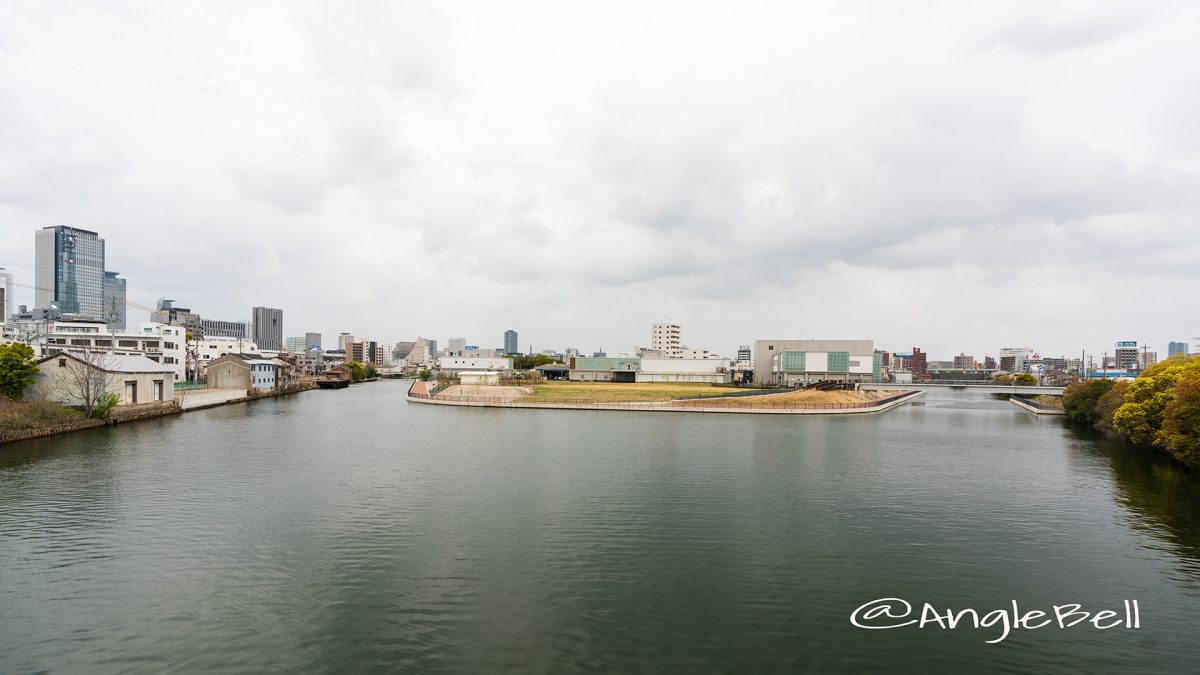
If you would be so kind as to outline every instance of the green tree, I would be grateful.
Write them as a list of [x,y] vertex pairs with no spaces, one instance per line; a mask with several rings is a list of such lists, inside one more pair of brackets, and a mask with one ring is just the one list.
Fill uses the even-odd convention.
[[377,368],[374,364],[368,363],[365,370],[366,377],[369,379],[376,378],[378,374]]
[[1200,466],[1200,374],[1192,374],[1181,378],[1176,384],[1174,400],[1167,407],[1160,436],[1165,446],[1174,457],[1192,466]]
[[1063,406],[1072,422],[1079,424],[1095,424],[1097,420],[1096,413],[1096,407],[1098,400],[1116,384],[1115,380],[1101,379],[1091,381],[1077,380],[1067,385],[1063,395]]
[[428,381],[432,376],[432,371],[427,368],[419,371],[418,376],[422,381]]
[[119,402],[119,396],[113,392],[107,392],[96,397],[92,408],[91,417],[98,419],[108,419],[113,409]]
[[1019,373],[1013,377],[1012,381],[1016,384],[1021,385],[1034,385],[1038,384],[1037,378],[1031,374],[1027,373]]
[[1154,365],[1142,372],[1125,393],[1123,404],[1113,413],[1113,424],[1118,430],[1136,444],[1166,446],[1165,439],[1160,435],[1166,415],[1166,409],[1173,403],[1177,383],[1182,379],[1200,374],[1200,357],[1177,356]]
[[352,373],[352,378],[354,382],[361,382],[367,378],[367,370],[363,363],[355,361],[347,361],[344,365],[350,368]]
[[518,355],[511,356],[513,360],[513,368],[517,370],[527,370],[535,368],[542,365],[558,362],[555,358],[545,354],[527,355]]
[[31,385],[38,370],[33,350],[30,346],[22,343],[0,344],[0,393],[10,399],[15,400],[21,400],[25,390]]
[[1114,412],[1124,403],[1124,396],[1130,386],[1130,382],[1114,382],[1113,386],[1098,398],[1093,407],[1093,425],[1098,429],[1109,434],[1120,434],[1113,423]]

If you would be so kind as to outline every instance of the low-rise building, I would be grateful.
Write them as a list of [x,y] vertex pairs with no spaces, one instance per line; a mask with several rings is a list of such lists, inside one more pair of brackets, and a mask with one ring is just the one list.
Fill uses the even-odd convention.
[[276,389],[276,376],[278,364],[257,354],[226,354],[210,361],[207,366],[207,386],[211,389],[239,389],[255,392],[271,391]]
[[636,375],[641,367],[641,357],[618,357],[594,356],[572,358],[569,363],[570,369],[569,380],[574,381],[599,381],[622,382],[636,382]]
[[459,373],[459,378],[462,385],[500,385],[501,372],[493,371],[463,371]]
[[640,367],[635,376],[635,382],[678,382],[722,384],[731,382],[730,360],[721,358],[644,358],[640,359]]
[[875,353],[873,340],[757,340],[753,352],[755,356],[754,383],[760,386],[797,386],[824,381],[833,381],[849,383],[881,381],[882,369],[882,355]]
[[453,377],[464,371],[499,371],[507,373],[513,371],[513,359],[508,357],[447,357],[438,357],[437,362],[438,370]]
[[56,401],[68,406],[83,406],[85,397],[115,392],[119,397],[118,407],[124,407],[156,402],[172,401],[174,396],[174,368],[155,362],[141,355],[124,355],[102,352],[77,352],[63,351],[42,357],[37,363],[38,372],[27,394],[29,398]]

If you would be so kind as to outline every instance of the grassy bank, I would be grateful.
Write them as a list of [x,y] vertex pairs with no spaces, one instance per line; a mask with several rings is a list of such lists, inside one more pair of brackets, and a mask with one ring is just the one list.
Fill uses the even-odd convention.
[[0,396],[0,437],[31,430],[58,426],[86,419],[80,411],[65,407],[57,403],[45,401],[13,401]]

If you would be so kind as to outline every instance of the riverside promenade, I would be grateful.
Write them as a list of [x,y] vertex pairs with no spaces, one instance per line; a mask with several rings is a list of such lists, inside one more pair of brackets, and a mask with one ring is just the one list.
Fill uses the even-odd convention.
[[874,400],[858,403],[830,404],[770,405],[765,402],[761,407],[720,407],[682,400],[640,402],[605,402],[585,403],[523,402],[505,397],[470,396],[446,398],[440,397],[429,389],[427,382],[416,380],[408,391],[407,400],[412,403],[465,407],[519,408],[540,409],[593,410],[743,414],[808,415],[849,414],[866,414],[882,412],[925,395],[922,391],[903,391]]

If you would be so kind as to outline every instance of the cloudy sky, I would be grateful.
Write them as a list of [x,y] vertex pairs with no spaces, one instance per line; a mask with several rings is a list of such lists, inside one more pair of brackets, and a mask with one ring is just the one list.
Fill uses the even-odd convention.
[[[1193,2],[841,2],[761,3],[732,3],[6,2],[0,34],[0,265],[31,284],[35,228],[63,223],[97,231],[108,240],[108,267],[128,278],[130,300],[149,305],[164,295],[211,318],[246,319],[253,304],[283,307],[286,334],[347,331],[389,342],[418,336],[498,347],[507,327],[520,331],[522,347],[627,350],[649,341],[649,323],[667,319],[683,324],[685,343],[728,353],[757,338],[874,338],[879,346],[901,352],[919,344],[937,359],[1027,345],[1052,355],[1105,350],[1116,340],[1139,339],[1165,355],[1167,343],[1200,335],[1200,5]],[[18,289],[18,302],[32,303],[32,290]]]

